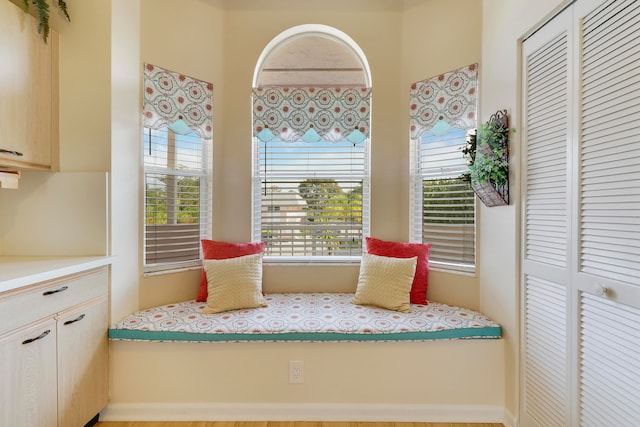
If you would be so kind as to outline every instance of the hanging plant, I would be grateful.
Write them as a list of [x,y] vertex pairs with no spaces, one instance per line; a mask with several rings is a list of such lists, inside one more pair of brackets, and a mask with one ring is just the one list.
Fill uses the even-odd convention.
[[469,166],[470,172],[471,182],[477,184],[491,183],[498,187],[504,185],[508,180],[508,159],[506,155],[506,147],[505,143],[508,138],[509,128],[495,127],[495,123],[490,121],[482,125],[477,131],[480,136],[480,140],[475,154],[473,163]]
[[[38,29],[38,33],[42,35],[45,42],[47,42],[48,36],[50,32],[50,27],[49,23],[50,13],[49,6],[46,0],[23,0],[23,9],[27,14],[29,10],[29,3],[31,2],[34,6],[36,10],[39,22]],[[57,7],[65,17],[68,22],[70,22],[70,18],[65,0],[56,0]]]
[[508,156],[508,137],[511,130],[508,126],[508,119],[506,109],[493,114],[489,121],[481,125],[474,134],[468,136],[466,147],[462,150],[470,170],[461,177],[466,180],[471,182],[472,187],[481,200],[488,206],[506,205],[509,201],[508,190],[509,167]]

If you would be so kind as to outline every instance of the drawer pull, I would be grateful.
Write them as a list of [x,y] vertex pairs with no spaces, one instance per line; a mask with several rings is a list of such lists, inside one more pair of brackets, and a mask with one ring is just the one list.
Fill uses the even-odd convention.
[[46,330],[40,335],[34,338],[28,339],[22,342],[23,345],[29,344],[38,340],[42,339],[48,335],[51,331],[52,330]]
[[85,314],[82,314],[76,318],[72,320],[65,321],[63,324],[64,326],[69,325],[82,320],[85,316]]
[[8,154],[16,156],[23,156],[23,153],[18,151],[13,150],[1,149],[0,147],[0,154]]
[[68,286],[62,286],[62,287],[57,289],[44,292],[42,295],[45,296],[51,295],[57,293],[62,292],[68,289]]

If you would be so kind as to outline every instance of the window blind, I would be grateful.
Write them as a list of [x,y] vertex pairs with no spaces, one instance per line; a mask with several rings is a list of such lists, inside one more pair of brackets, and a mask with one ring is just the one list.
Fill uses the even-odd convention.
[[460,129],[452,129],[449,133],[439,136],[426,134],[419,140],[417,159],[419,179],[414,181],[421,203],[421,213],[418,234],[421,240],[433,244],[429,260],[442,262],[461,269],[473,268],[475,261],[475,196],[469,181],[461,176],[469,169],[461,152],[466,145],[467,132]]
[[143,141],[144,158],[145,212],[144,245],[144,258],[145,270],[154,270],[195,265],[199,263],[200,253],[200,239],[209,235],[209,211],[208,194],[209,182],[208,146],[203,139],[194,133],[184,135],[176,134],[166,129],[156,130],[145,128]]
[[368,228],[367,206],[368,176],[367,141],[358,144],[347,141],[331,142],[324,141],[310,142],[284,142],[278,139],[263,141],[255,138],[254,210],[254,240],[267,242],[265,256],[292,257],[312,257],[316,260],[326,257],[356,257],[362,255],[363,235]]
[[449,270],[471,272],[475,270],[475,196],[469,180],[462,176],[469,170],[461,149],[466,147],[467,132],[477,128],[477,64],[473,64],[412,84],[410,91],[410,110],[409,118],[411,146],[410,240],[433,244],[429,258],[438,267]]

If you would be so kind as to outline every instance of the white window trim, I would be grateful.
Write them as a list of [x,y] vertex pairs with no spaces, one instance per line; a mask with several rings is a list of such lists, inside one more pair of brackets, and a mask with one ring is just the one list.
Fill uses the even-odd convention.
[[[141,156],[142,166],[142,225],[141,229],[143,277],[177,273],[201,269],[202,249],[200,245],[200,257],[196,260],[185,261],[163,264],[145,264],[146,251],[145,246],[146,206],[145,195],[146,197],[145,181],[147,173],[166,173],[167,169],[158,167],[145,167],[144,162],[144,155]],[[203,139],[202,162],[204,174],[187,171],[180,171],[179,175],[190,176],[199,176],[205,183],[205,187],[201,192],[201,198],[199,202],[207,205],[208,209],[201,213],[200,239],[206,239],[211,237],[212,221],[212,206],[213,156],[212,139]],[[140,140],[143,141],[144,133],[148,128],[143,126]]]
[[[256,138],[252,138],[252,184],[251,209],[252,213],[251,232],[254,241],[261,241],[262,224],[261,217],[262,206],[261,199],[262,180],[258,173],[259,167],[259,142]],[[305,265],[310,264],[330,264],[334,265],[343,264],[352,264],[360,262],[361,256],[266,256],[263,257],[263,262],[267,264]],[[370,166],[370,138],[362,143],[366,145],[364,151],[364,165],[365,169],[362,173],[362,221],[361,225],[362,233],[362,252],[366,252],[366,237],[370,235],[370,207],[371,203],[370,196],[371,175]],[[311,176],[301,176],[301,179],[307,179]]]
[[[416,243],[430,243],[428,242],[423,242],[422,227],[423,227],[422,216],[423,203],[422,196],[422,176],[420,170],[420,141],[416,139],[410,138],[410,194],[409,211],[410,241]],[[478,215],[477,197],[476,196],[474,211],[474,224],[475,244],[476,246],[474,264],[472,265],[432,260],[429,261],[429,267],[431,270],[449,273],[476,276],[478,261],[478,235],[477,231]]]

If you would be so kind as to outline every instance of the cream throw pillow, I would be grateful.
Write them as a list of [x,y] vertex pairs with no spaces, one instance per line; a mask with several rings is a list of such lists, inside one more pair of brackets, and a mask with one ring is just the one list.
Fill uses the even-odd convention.
[[352,302],[361,305],[372,305],[391,310],[403,312],[410,312],[410,290],[414,278],[417,261],[417,257],[407,258],[397,258],[380,256],[364,253],[362,257],[358,282],[356,292]]
[[217,313],[231,310],[267,306],[266,302],[262,294],[262,253],[219,260],[203,260],[203,264],[206,274],[208,286],[207,304],[201,312],[206,314]]

